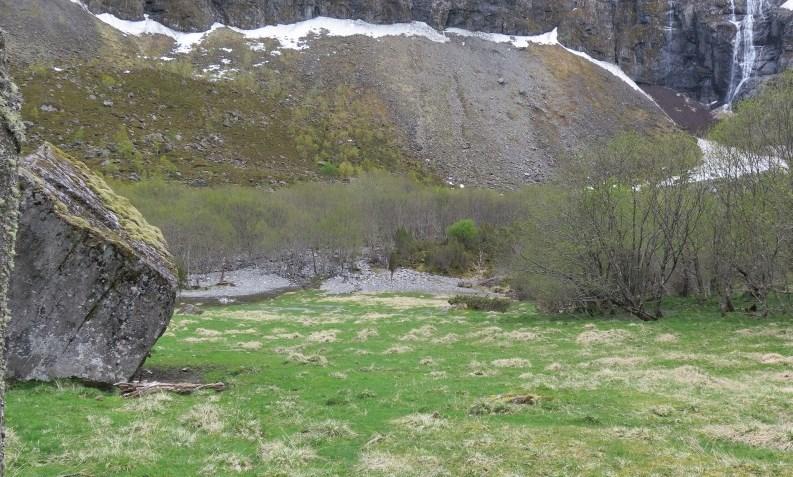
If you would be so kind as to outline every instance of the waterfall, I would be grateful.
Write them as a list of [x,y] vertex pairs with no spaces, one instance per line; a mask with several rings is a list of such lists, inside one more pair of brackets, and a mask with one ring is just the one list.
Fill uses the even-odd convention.
[[671,67],[675,51],[673,51],[674,46],[673,43],[675,39],[675,29],[676,7],[675,2],[678,0],[668,0],[667,5],[666,22],[663,28],[665,43],[663,51],[664,70],[666,75],[665,81],[668,86],[669,82],[669,76],[673,73]]
[[769,7],[768,0],[746,0],[746,10],[740,22],[736,10],[736,0],[730,0],[731,6],[731,15],[730,20],[736,28],[736,33],[733,45],[733,54],[730,78],[729,89],[726,98],[726,105],[731,105],[741,92],[745,85],[752,77],[758,53],[755,43],[755,24],[757,19],[762,20]]

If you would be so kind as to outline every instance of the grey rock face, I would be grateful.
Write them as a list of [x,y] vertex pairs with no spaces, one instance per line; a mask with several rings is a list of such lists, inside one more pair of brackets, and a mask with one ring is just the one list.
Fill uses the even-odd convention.
[[[10,318],[7,299],[10,277],[13,267],[13,256],[17,227],[18,201],[17,178],[17,158],[22,137],[22,126],[18,115],[20,108],[20,99],[15,86],[11,81],[6,71],[5,39],[2,31],[0,31],[0,330],[4,331]],[[5,397],[5,367],[6,353],[0,342],[0,476],[3,475],[5,432],[4,425]]]
[[140,214],[126,200],[115,195],[101,179],[93,174],[82,164],[69,158],[50,145],[46,145],[20,163],[20,216],[15,266],[10,289],[10,305],[12,312],[7,341],[9,377],[22,380],[45,380],[74,377],[94,382],[109,383],[128,380],[144,361],[155,342],[164,331],[173,312],[176,290],[175,271],[159,230],[147,224]]
[[[637,82],[668,87],[683,91],[704,102],[723,100],[728,93],[733,61],[733,45],[736,29],[731,17],[732,9],[730,0],[196,0],[89,0],[88,5],[93,12],[111,12],[126,19],[140,19],[145,14],[175,28],[191,31],[205,30],[215,21],[243,28],[253,28],[268,24],[295,22],[322,15],[343,18],[358,18],[377,23],[422,21],[440,29],[451,27],[519,35],[542,33],[558,27],[561,40],[567,46],[585,51],[597,58],[617,63]],[[793,12],[778,8],[785,0],[768,0],[767,14],[755,21],[756,43],[760,56],[755,67],[755,83],[786,68],[793,57]],[[735,0],[736,13],[740,19],[747,11],[747,0]]]

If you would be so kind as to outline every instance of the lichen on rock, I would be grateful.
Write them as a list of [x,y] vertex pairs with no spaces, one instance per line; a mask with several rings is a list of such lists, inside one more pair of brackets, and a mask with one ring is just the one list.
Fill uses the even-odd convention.
[[21,106],[21,96],[15,83],[13,83],[8,75],[4,66],[6,64],[5,41],[4,35],[0,30],[0,125],[6,129],[11,135],[15,143],[16,149],[20,148],[25,139],[25,128],[20,116]]
[[0,476],[3,475],[5,432],[5,388],[6,352],[4,340],[8,323],[10,319],[7,296],[13,264],[14,248],[17,232],[18,199],[17,174],[19,148],[24,139],[23,128],[18,115],[21,103],[17,88],[8,76],[6,68],[5,42],[3,32],[0,30]]
[[10,289],[12,317],[8,335],[8,377],[24,380],[45,380],[74,377],[94,382],[109,383],[128,380],[142,364],[155,342],[165,330],[173,311],[176,291],[176,271],[161,232],[147,223],[140,213],[125,199],[115,194],[105,182],[81,163],[50,145],[45,145],[21,161],[19,178],[21,194],[20,219],[15,266]]
[[[46,144],[24,160],[27,167],[23,169],[23,173],[51,193],[58,211],[64,219],[89,228],[122,246],[131,246],[139,252],[158,254],[167,259],[172,268],[173,264],[162,231],[148,223],[140,212],[124,197],[117,195],[103,179],[92,171],[83,163],[71,157],[51,144]],[[75,188],[84,188],[85,194],[79,194],[76,198],[74,192]]]

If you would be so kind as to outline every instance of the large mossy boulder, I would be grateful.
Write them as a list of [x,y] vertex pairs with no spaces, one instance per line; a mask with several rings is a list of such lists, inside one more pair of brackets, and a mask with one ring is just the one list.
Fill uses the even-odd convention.
[[76,378],[99,383],[126,381],[136,372],[168,325],[174,307],[177,285],[175,268],[160,231],[147,223],[139,212],[125,199],[116,195],[103,180],[82,164],[50,145],[45,145],[20,163],[20,215],[15,264],[10,290],[11,320],[7,336],[8,377],[20,380],[49,380],[59,378]]

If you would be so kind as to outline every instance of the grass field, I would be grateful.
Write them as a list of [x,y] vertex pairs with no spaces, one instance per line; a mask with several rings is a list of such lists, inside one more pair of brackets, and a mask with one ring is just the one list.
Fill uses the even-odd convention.
[[520,305],[504,315],[449,309],[442,297],[360,295],[331,297],[307,292],[288,294],[268,302],[208,309],[200,316],[176,316],[146,366],[159,374],[226,382],[228,390],[185,396],[158,394],[139,399],[123,399],[116,394],[71,383],[13,385],[8,394],[9,476],[557,476],[728,476],[793,475],[793,321],[788,318],[760,320],[736,316],[726,318],[678,303],[660,323],[639,323],[626,318],[554,317],[540,315],[529,305]]

